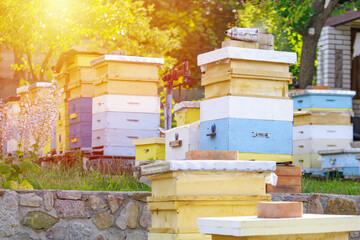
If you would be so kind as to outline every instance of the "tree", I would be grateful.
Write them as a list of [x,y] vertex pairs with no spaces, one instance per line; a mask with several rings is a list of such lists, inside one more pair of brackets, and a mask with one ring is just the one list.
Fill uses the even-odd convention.
[[332,15],[336,15],[344,13],[348,10],[352,10],[360,7],[360,1],[353,0],[349,1],[331,0],[330,1],[324,0],[277,0],[273,1],[267,0],[265,1],[259,1],[266,3],[271,8],[275,10],[278,15],[282,18],[282,22],[290,27],[291,30],[301,35],[302,39],[302,44],[300,65],[298,78],[299,88],[304,88],[309,85],[312,85],[315,68],[316,51],[321,32],[326,20]]
[[104,47],[108,50],[124,50],[128,54],[152,56],[165,56],[165,53],[179,46],[176,35],[176,31],[172,29],[160,30],[150,25],[150,16],[152,8],[143,7],[142,2],[137,0],[115,0],[111,1],[85,0],[64,0],[60,1],[50,0],[8,0],[0,2],[0,41],[8,47],[15,49],[16,55],[23,62],[14,65],[15,70],[24,70],[30,72],[34,81],[44,81],[51,80],[51,67],[61,52],[65,51],[74,44],[78,44],[83,39],[91,39],[94,43],[94,47]]

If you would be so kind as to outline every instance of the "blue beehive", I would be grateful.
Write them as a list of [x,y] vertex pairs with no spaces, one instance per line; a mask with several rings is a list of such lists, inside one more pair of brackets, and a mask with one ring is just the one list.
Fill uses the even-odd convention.
[[69,126],[69,149],[87,148],[91,148],[91,144],[92,128],[91,123],[81,122],[80,123],[74,124]]
[[286,121],[263,120],[253,119],[228,118],[221,119],[200,122],[200,150],[235,150],[239,152],[252,153],[279,154],[292,154],[292,134],[292,121]]
[[345,110],[345,109],[352,110],[352,98],[354,95],[354,91],[338,90],[324,90],[310,89],[308,90],[298,91],[290,93],[289,96],[293,98],[294,104],[294,110],[315,109],[322,109]]
[[341,173],[345,176],[360,176],[359,165],[359,160],[357,160],[355,156],[360,153],[360,148],[343,148],[345,149],[330,150],[318,151],[321,156],[321,168],[323,171],[324,176],[326,172],[336,171]]

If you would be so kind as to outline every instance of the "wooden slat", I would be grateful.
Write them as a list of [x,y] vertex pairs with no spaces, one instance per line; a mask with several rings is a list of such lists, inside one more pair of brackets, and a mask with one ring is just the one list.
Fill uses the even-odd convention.
[[302,167],[288,166],[277,166],[276,169],[275,174],[279,176],[300,176],[302,175],[301,168]]
[[266,192],[269,193],[301,193],[301,186],[274,186],[267,184],[266,187]]
[[300,186],[301,184],[301,176],[278,176],[278,179],[277,186]]

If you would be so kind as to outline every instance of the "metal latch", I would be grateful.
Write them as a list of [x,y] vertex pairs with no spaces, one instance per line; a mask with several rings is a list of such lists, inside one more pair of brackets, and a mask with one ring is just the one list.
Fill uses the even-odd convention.
[[255,137],[263,137],[270,138],[271,137],[271,133],[266,133],[256,132],[252,132],[252,136]]

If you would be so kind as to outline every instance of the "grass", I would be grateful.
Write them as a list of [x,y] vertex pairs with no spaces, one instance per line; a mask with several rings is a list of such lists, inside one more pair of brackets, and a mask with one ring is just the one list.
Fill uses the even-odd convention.
[[330,194],[353,195],[359,195],[360,193],[360,182],[357,180],[352,179],[336,178],[321,178],[307,177],[303,177],[302,180],[302,192],[305,193],[319,193]]

